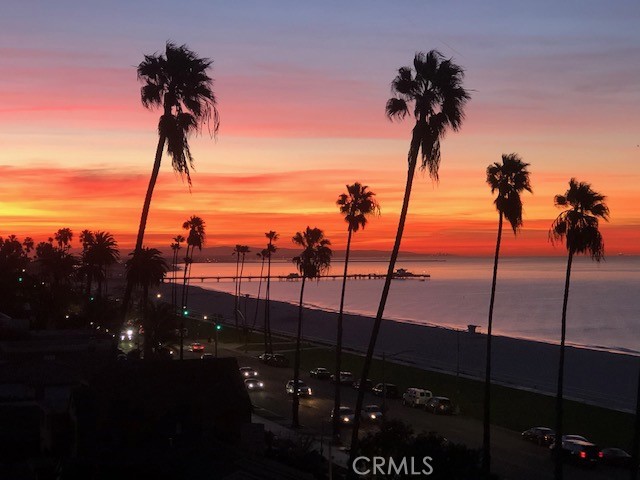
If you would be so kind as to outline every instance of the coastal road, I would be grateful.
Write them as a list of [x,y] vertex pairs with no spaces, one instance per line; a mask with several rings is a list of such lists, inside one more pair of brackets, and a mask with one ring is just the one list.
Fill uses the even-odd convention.
[[[553,466],[548,449],[522,440],[520,433],[493,426],[492,431],[492,469],[505,480],[553,480]],[[259,373],[259,377],[265,384],[264,391],[251,392],[250,396],[255,408],[255,414],[285,426],[291,426],[291,397],[285,393],[285,383],[293,378],[292,368],[280,368],[264,365],[251,352],[247,354],[235,349],[219,348],[220,356],[236,356],[239,366],[253,366]],[[465,416],[437,416],[421,410],[403,406],[400,400],[387,399],[387,417],[401,420],[411,425],[415,431],[436,431],[452,442],[465,444],[473,448],[481,448],[482,422]],[[333,407],[333,385],[329,381],[310,378],[308,372],[303,371],[300,378],[313,389],[313,397],[300,399],[299,417],[302,428],[299,433],[320,437],[323,433],[327,440],[330,436],[330,413]],[[607,467],[600,467],[596,469],[587,469],[565,464],[565,479],[570,480],[628,480],[628,472],[622,469]],[[355,407],[357,393],[352,387],[342,386],[342,405]],[[381,404],[381,398],[367,394],[365,404]],[[350,441],[350,430],[345,426],[342,436],[343,441]],[[202,354],[189,352],[185,350],[185,358],[198,358]],[[366,424],[361,427],[364,434],[376,427]],[[203,341],[207,352],[213,352],[213,346]]]

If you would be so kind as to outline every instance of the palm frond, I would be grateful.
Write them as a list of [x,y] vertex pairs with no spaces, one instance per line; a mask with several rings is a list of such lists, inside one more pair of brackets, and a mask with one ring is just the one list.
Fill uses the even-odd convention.
[[549,239],[554,243],[565,240],[567,251],[577,254],[589,254],[593,260],[598,261],[604,258],[604,241],[599,229],[599,219],[609,220],[609,210],[604,202],[605,196],[591,189],[591,185],[585,182],[579,182],[573,177],[569,183],[569,188],[564,195],[555,195],[554,204],[559,207],[565,209],[552,224],[549,233]]

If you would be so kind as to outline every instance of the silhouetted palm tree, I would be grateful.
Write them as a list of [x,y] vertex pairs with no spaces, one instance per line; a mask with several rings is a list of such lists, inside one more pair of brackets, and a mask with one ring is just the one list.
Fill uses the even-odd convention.
[[421,160],[421,168],[426,169],[433,180],[437,180],[440,161],[440,142],[448,129],[458,131],[464,118],[464,108],[470,96],[462,85],[464,70],[449,59],[445,59],[438,51],[433,50],[427,53],[417,52],[412,67],[401,67],[391,85],[392,91],[397,95],[387,101],[386,114],[389,119],[403,119],[412,113],[415,119],[408,155],[408,169],[404,197],[397,232],[381,297],[365,358],[357,400],[353,431],[350,463],[354,460],[356,454],[361,412],[365,392],[364,387],[369,371],[401,242],[408,209],[413,180],[419,155]]
[[100,274],[97,279],[98,283],[98,295],[102,297],[102,282],[107,280],[108,276],[108,267],[114,264],[119,260],[120,256],[116,241],[112,234],[108,232],[99,231],[95,233],[92,243],[90,242],[87,253],[91,260],[91,263],[96,265]]
[[[144,60],[137,66],[137,77],[144,84],[141,88],[141,99],[143,106],[149,109],[162,108],[162,113],[158,125],[158,141],[153,168],[145,198],[135,246],[135,250],[142,248],[145,230],[153,192],[160,168],[162,156],[165,146],[172,160],[173,169],[181,175],[185,175],[191,186],[190,170],[193,166],[193,159],[188,141],[189,136],[200,129],[204,123],[213,127],[214,134],[219,129],[219,116],[216,107],[216,97],[212,88],[213,81],[208,72],[213,63],[211,59],[199,57],[185,45],[178,46],[168,41],[164,54],[145,55]],[[124,317],[126,315],[132,286],[128,281],[123,302]]]
[[34,240],[30,237],[25,237],[22,244],[25,249],[26,256],[34,249],[34,244],[35,246]]
[[184,334],[184,318],[187,313],[188,303],[188,277],[193,259],[193,253],[196,247],[201,250],[205,240],[205,223],[201,217],[193,215],[188,220],[183,223],[183,229],[190,231],[186,241],[187,245],[184,270],[181,307],[180,350],[180,359],[183,360]]
[[497,196],[494,203],[499,214],[498,229],[494,262],[488,321],[484,394],[483,445],[483,472],[488,476],[491,470],[490,441],[490,416],[491,358],[493,314],[502,231],[504,217],[509,221],[515,236],[522,225],[522,203],[520,195],[524,190],[532,192],[529,177],[528,164],[523,162],[517,154],[502,154],[502,163],[495,162],[486,169],[486,180],[490,187],[492,193],[497,192]]
[[[256,306],[254,314],[253,328],[255,329],[258,317],[259,308],[260,304],[259,304],[264,271],[264,266],[268,251],[266,248],[261,251],[255,254],[261,259],[261,266],[260,273],[259,286],[257,295],[256,300]],[[266,353],[268,344],[267,339],[267,335],[266,322],[263,329],[264,339],[264,347]]]
[[307,227],[305,231],[296,233],[292,240],[296,245],[302,246],[303,250],[300,255],[293,258],[293,263],[296,264],[302,278],[299,302],[295,357],[294,364],[294,388],[292,408],[292,427],[295,428],[299,427],[298,409],[299,405],[299,397],[296,393],[300,375],[300,350],[302,327],[303,297],[306,279],[310,279],[319,278],[322,273],[329,269],[332,253],[329,247],[331,243],[328,239],[324,238],[324,232],[320,229]]
[[267,353],[273,353],[273,348],[271,332],[270,315],[270,291],[271,269],[271,262],[273,254],[278,250],[274,243],[279,239],[279,234],[274,231],[270,231],[265,233],[266,238],[268,239],[268,243],[266,247],[267,253],[267,282],[265,294],[265,329],[267,333],[268,339]]
[[70,243],[73,238],[73,234],[71,228],[61,228],[55,233],[54,237],[58,245],[58,248],[67,252],[70,248]]
[[236,264],[235,283],[234,287],[235,287],[234,315],[235,325],[236,331],[240,339],[239,324],[239,319],[238,315],[239,311],[239,280],[240,258],[240,249],[243,247],[239,244],[236,244],[231,254],[236,256]]
[[569,188],[564,195],[555,195],[554,202],[556,206],[565,209],[554,221],[549,232],[549,238],[552,243],[565,242],[568,253],[562,315],[560,351],[556,403],[555,450],[555,470],[554,479],[559,480],[563,479],[563,461],[561,453],[563,429],[563,393],[566,323],[566,315],[568,300],[572,262],[575,254],[589,254],[592,260],[599,261],[604,258],[604,243],[599,228],[599,219],[608,220],[609,210],[604,201],[606,197],[591,189],[591,185],[585,182],[579,182],[573,177],[569,183]]
[[[344,301],[345,295],[352,234],[365,226],[368,220],[368,216],[379,212],[379,206],[375,198],[375,193],[368,190],[368,186],[364,186],[357,182],[352,185],[346,185],[347,193],[341,194],[336,202],[348,225],[348,235],[345,256],[343,277],[337,328],[336,355],[335,378],[340,379],[342,346]],[[333,432],[334,438],[338,439],[341,425],[339,411],[341,404],[341,383],[336,380],[335,385],[334,401]]]
[[[238,314],[240,309],[241,289],[242,280],[245,260],[246,253],[250,253],[250,249],[249,246],[243,245],[238,246],[240,247],[237,255],[241,256],[241,261],[240,274],[238,278],[237,297],[237,304]],[[243,327],[247,327],[247,319],[243,317]],[[245,304],[245,314],[246,312],[246,302]]]
[[153,326],[149,324],[148,305],[149,301],[148,296],[149,287],[160,283],[168,270],[168,266],[162,256],[160,251],[154,248],[143,248],[130,253],[131,258],[126,261],[125,266],[127,281],[131,281],[133,285],[142,287],[142,298],[141,298],[144,335],[144,359],[150,359],[153,353]]
[[174,242],[169,246],[171,247],[173,256],[172,257],[173,279],[172,286],[172,304],[174,312],[176,312],[177,298],[177,266],[178,262],[179,250],[182,248],[181,245],[187,239],[179,234],[173,238]]

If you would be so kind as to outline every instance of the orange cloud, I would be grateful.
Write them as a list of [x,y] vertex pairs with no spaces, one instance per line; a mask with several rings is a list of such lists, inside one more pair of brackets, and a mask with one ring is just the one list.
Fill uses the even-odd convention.
[[[209,245],[232,245],[240,242],[255,246],[264,244],[264,232],[274,229],[282,234],[283,246],[294,233],[308,225],[323,228],[337,249],[342,249],[346,240],[346,226],[335,206],[336,197],[345,190],[345,178],[366,183],[376,193],[382,207],[382,215],[371,220],[364,231],[357,234],[354,245],[358,249],[391,250],[403,195],[404,175],[401,169],[366,172],[351,170],[325,170],[319,169],[244,175],[197,173],[192,192],[170,172],[162,172],[158,180],[147,227],[146,244],[166,246],[181,229],[182,222],[193,213],[202,216],[208,224]],[[78,232],[84,228],[108,230],[115,234],[123,248],[130,248],[134,242],[142,203],[148,180],[148,174],[123,172],[110,169],[92,169],[74,170],[49,166],[26,168],[0,166],[0,174],[6,187],[0,193],[2,234],[28,235],[43,240],[60,227],[67,226]],[[416,179],[403,244],[404,251],[482,255],[493,253],[497,218],[488,187],[484,183],[483,172],[443,169],[439,187],[419,175]],[[548,243],[547,236],[549,225],[558,212],[552,204],[553,195],[565,191],[568,177],[558,174],[534,176],[535,195],[525,195],[525,226],[516,239],[506,230],[503,248],[504,255],[561,255],[565,251]],[[640,224],[632,209],[622,207],[637,198],[632,187],[637,179],[613,175],[599,178],[594,188],[604,192],[614,191],[608,202],[613,212],[611,224],[602,225],[608,252],[640,253],[636,240]]]

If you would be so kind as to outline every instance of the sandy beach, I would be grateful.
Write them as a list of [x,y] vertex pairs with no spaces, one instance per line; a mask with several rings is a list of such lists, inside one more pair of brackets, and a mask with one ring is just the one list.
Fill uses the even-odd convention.
[[[455,373],[473,378],[483,378],[486,336],[477,333],[391,321],[383,321],[376,348],[376,355],[380,356],[384,352],[396,362],[402,362],[426,369]],[[576,347],[566,347],[565,397],[618,410],[631,411],[635,408],[636,384],[640,359],[634,356]],[[555,394],[559,346],[548,343],[496,336],[493,345],[493,382],[528,389],[548,394]],[[192,285],[189,295],[189,310],[209,314],[222,314],[227,323],[233,323],[234,298],[231,294],[207,290]],[[304,339],[335,344],[337,313],[305,308],[303,320],[303,335]],[[344,346],[358,352],[365,352],[374,318],[346,314],[344,324]],[[296,305],[271,301],[271,319],[273,332],[295,335],[298,309]],[[253,325],[256,298],[249,298],[247,304],[248,325]],[[262,315],[261,309],[256,328],[261,329]],[[168,295],[170,285],[162,285]],[[241,301],[243,311],[245,298]],[[260,308],[265,308],[261,299]]]

